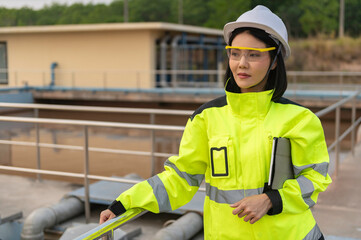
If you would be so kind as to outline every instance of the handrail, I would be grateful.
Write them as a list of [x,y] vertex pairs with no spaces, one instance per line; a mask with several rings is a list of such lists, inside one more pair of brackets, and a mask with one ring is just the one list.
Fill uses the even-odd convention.
[[[221,64],[215,69],[210,69],[206,70],[200,69],[191,70],[187,69],[162,69],[158,70],[132,69],[67,69],[69,70],[56,69],[55,72],[58,80],[55,86],[65,86],[70,87],[85,86],[79,82],[86,81],[83,79],[88,79],[90,74],[96,80],[95,87],[100,87],[104,89],[110,89],[125,86],[112,80],[122,78],[133,79],[132,83],[127,83],[127,87],[142,88],[142,78],[148,79],[145,81],[150,81],[153,87],[157,86],[156,75],[166,75],[170,76],[170,82],[164,83],[169,87],[177,88],[182,85],[188,87],[203,87],[222,88],[223,77],[225,72]],[[12,70],[4,69],[0,69],[0,72],[6,73],[11,80],[12,86],[49,86],[51,81],[50,76],[50,69],[16,69]],[[287,71],[287,74],[290,78],[290,86],[294,83],[299,82],[298,77],[338,77],[338,83],[340,87],[340,91],[342,91],[345,83],[345,78],[354,77],[361,77],[361,71],[354,72],[342,71]],[[199,81],[204,76],[210,77],[207,81]],[[187,78],[191,76],[193,81],[189,82]],[[27,79],[27,81],[20,81],[20,79]],[[355,82],[354,86],[359,85]],[[108,86],[111,81],[112,85]],[[316,84],[316,81],[311,82]]]
[[321,117],[330,112],[331,112],[336,109],[336,108],[341,106],[360,95],[360,92],[356,92],[348,97],[341,100],[335,103],[330,106],[329,106],[324,109],[323,109],[316,113],[316,116]]
[[135,219],[148,212],[144,210],[139,208],[133,208],[135,209],[130,209],[121,215],[112,219],[93,229],[76,238],[75,240],[90,240],[99,239],[102,237],[107,237],[107,239],[112,239],[114,238],[113,234],[114,230],[125,224],[127,222]]
[[[334,176],[337,177],[339,169],[340,147],[340,143],[351,131],[351,150],[354,157],[355,139],[355,129],[361,121],[361,117],[356,120],[356,106],[355,102],[358,96],[360,95],[361,91],[357,91],[352,95],[339,101],[324,109],[323,109],[316,113],[316,116],[321,117],[335,110],[336,115],[335,118],[335,141],[327,147],[329,153],[335,147],[335,169]],[[351,101],[353,100],[352,108],[351,125],[340,137],[341,106]]]
[[287,71],[287,75],[292,76],[361,76],[361,72],[356,72],[338,71]]
[[117,182],[125,183],[136,184],[140,182],[139,180],[134,180],[122,178],[107,177],[96,175],[89,175],[91,174],[86,175],[83,173],[72,173],[60,171],[46,170],[34,169],[30,168],[14,167],[0,165],[0,169],[2,170],[13,171],[22,172],[33,173],[37,173],[41,174],[58,176],[67,177],[79,178],[83,178],[87,177],[90,180],[99,180]]
[[[33,109],[35,118],[39,116],[39,109],[53,110],[76,111],[97,112],[120,113],[145,114],[150,114],[150,122],[153,126],[147,129],[151,130],[151,139],[152,148],[151,152],[147,152],[123,150],[113,150],[101,148],[89,148],[89,151],[127,154],[136,155],[146,155],[151,156],[152,160],[151,174],[153,175],[155,171],[155,157],[170,157],[170,154],[164,154],[155,152],[155,130],[172,130],[170,129],[160,129],[154,127],[155,119],[155,115],[165,115],[186,116],[190,116],[194,111],[181,110],[163,109],[135,108],[104,107],[84,106],[55,105],[49,104],[6,103],[0,103],[0,107],[14,108],[29,109]],[[49,147],[49,144],[41,144],[39,138],[39,128],[38,124],[41,122],[36,122],[36,137],[37,157],[37,161],[38,169],[40,169],[41,162],[40,161],[40,147]],[[62,146],[58,145],[54,148],[63,149],[69,149],[73,147],[69,146]],[[126,127],[124,124],[110,125],[108,123],[107,127]],[[140,125],[129,125],[129,123],[127,128],[141,128]],[[185,127],[179,127],[181,128],[173,127],[177,130],[183,131]],[[14,144],[20,145],[25,144],[20,142],[14,142]],[[40,173],[36,176],[40,180],[41,178]],[[85,126],[85,121],[79,124]],[[98,123],[103,127],[105,123]],[[68,121],[70,125],[73,123]],[[47,120],[43,118],[44,122]],[[57,123],[53,121],[52,123]]]
[[[13,122],[35,123],[37,128],[37,143],[32,143],[28,142],[0,140],[0,144],[9,144],[29,146],[35,146],[38,150],[38,169],[24,168],[5,166],[0,165],[0,169],[14,171],[35,173],[39,175],[44,174],[69,177],[84,178],[85,200],[85,205],[86,221],[90,220],[89,184],[88,180],[102,180],[129,183],[136,183],[139,181],[134,181],[122,179],[119,179],[88,174],[89,160],[88,152],[90,151],[133,154],[140,155],[152,155],[152,176],[154,173],[154,157],[168,157],[173,154],[158,153],[154,152],[154,148],[152,148],[152,152],[121,150],[108,149],[106,148],[97,148],[88,146],[88,127],[113,127],[133,129],[140,129],[152,131],[152,146],[154,146],[154,130],[169,131],[184,131],[185,127],[181,126],[162,125],[150,124],[120,123],[112,122],[81,120],[54,119],[42,118],[20,117],[0,116],[0,121]],[[84,163],[85,169],[83,174],[71,173],[58,171],[40,170],[40,147],[54,147],[54,146],[60,149],[65,149],[80,150],[84,151]],[[84,146],[75,146],[41,143],[39,141],[39,123],[70,125],[80,126],[84,127]],[[200,188],[199,191],[205,191],[205,188]]]
[[33,123],[45,123],[54,124],[75,125],[80,126],[103,127],[117,127],[134,129],[151,130],[160,130],[179,131],[183,131],[185,127],[178,126],[164,125],[148,124],[126,123],[110,122],[100,121],[78,120],[57,119],[43,118],[20,117],[0,116],[0,121],[18,122]]
[[346,130],[345,131],[339,138],[339,141],[334,141],[328,148],[328,150],[331,149],[333,149],[340,140],[341,141],[351,132],[352,132],[355,127],[361,123],[361,117],[357,119],[354,124],[353,124]]
[[[39,144],[31,142],[18,141],[0,140],[0,144],[6,144],[22,146],[31,146],[35,147],[37,146],[45,148],[52,148],[68,150],[84,150],[84,147],[80,146],[66,145],[59,144],[39,143]],[[152,154],[156,157],[169,157],[175,155],[173,154],[154,152],[155,153],[145,151],[141,151],[121,150],[104,148],[90,147],[89,146],[88,150],[93,152],[112,153],[124,154],[131,155],[148,156],[152,156]]]
[[[202,69],[163,69],[155,70],[133,69],[73,69],[63,70],[57,69],[55,73],[132,73],[136,72],[141,73],[153,73],[158,74],[163,73],[170,74],[174,73],[179,74],[217,74],[220,70],[223,74],[226,70],[218,69],[210,69],[206,70]],[[348,76],[361,76],[361,71],[301,71],[292,71],[290,70],[286,73],[291,76],[341,76],[339,75]],[[16,69],[12,70],[6,69],[0,69],[0,73],[28,72],[29,73],[48,73],[51,71],[48,69]]]
[[14,103],[7,103],[1,102],[0,107],[18,108],[31,109],[40,109],[53,110],[76,111],[99,112],[125,113],[142,114],[148,114],[171,115],[186,115],[190,116],[194,111],[183,110],[161,109],[139,108],[135,108],[113,107],[105,107],[83,106],[58,105],[50,104],[36,104]]

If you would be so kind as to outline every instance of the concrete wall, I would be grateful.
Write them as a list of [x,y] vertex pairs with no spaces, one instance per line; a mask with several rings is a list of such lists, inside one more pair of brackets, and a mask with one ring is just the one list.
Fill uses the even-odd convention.
[[178,35],[183,33],[193,36],[206,36],[219,37],[223,35],[221,30],[167,23],[116,23],[112,24],[90,24],[47,26],[7,27],[0,28],[0,42],[5,42],[7,46],[8,86],[48,86],[52,80],[50,67],[53,62],[59,63],[55,71],[55,86],[70,87],[131,88],[151,88],[155,86],[156,52],[156,41],[167,35]]
[[9,86],[22,86],[26,84],[33,86],[45,86],[50,84],[51,78],[50,65],[54,62],[58,63],[55,72],[55,85],[62,86],[87,87],[100,87],[149,88],[154,86],[154,76],[150,71],[155,69],[155,49],[156,40],[161,33],[158,31],[144,30],[140,31],[128,30],[119,31],[115,30],[113,31],[100,31],[29,33],[0,34],[0,41],[7,42],[9,81]]

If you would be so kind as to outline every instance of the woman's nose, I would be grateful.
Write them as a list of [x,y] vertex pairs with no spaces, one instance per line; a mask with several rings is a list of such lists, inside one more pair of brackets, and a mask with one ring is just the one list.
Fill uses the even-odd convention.
[[240,68],[244,68],[248,67],[248,63],[247,58],[245,55],[242,55],[240,60],[239,61],[239,66]]

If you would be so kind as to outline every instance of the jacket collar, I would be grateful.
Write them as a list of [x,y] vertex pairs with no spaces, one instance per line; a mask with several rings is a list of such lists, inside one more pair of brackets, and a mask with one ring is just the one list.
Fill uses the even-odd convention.
[[263,119],[268,112],[271,104],[271,100],[273,95],[273,90],[269,90],[260,92],[255,92],[241,93],[240,89],[232,79],[229,79],[226,84],[225,91],[226,91],[227,101],[231,108],[233,113],[239,115],[243,118],[259,118]]

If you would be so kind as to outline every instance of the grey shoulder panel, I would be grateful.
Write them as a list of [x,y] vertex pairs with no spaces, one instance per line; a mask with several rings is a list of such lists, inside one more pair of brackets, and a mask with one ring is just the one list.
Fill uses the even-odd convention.
[[303,106],[299,104],[288,99],[286,98],[282,97],[278,100],[274,102],[276,103],[285,104],[290,104],[295,105],[306,108],[306,107]]
[[200,114],[206,109],[216,107],[222,107],[226,105],[227,105],[226,95],[222,96],[206,103],[204,104],[200,107],[191,115],[190,119],[193,120],[196,115]]

